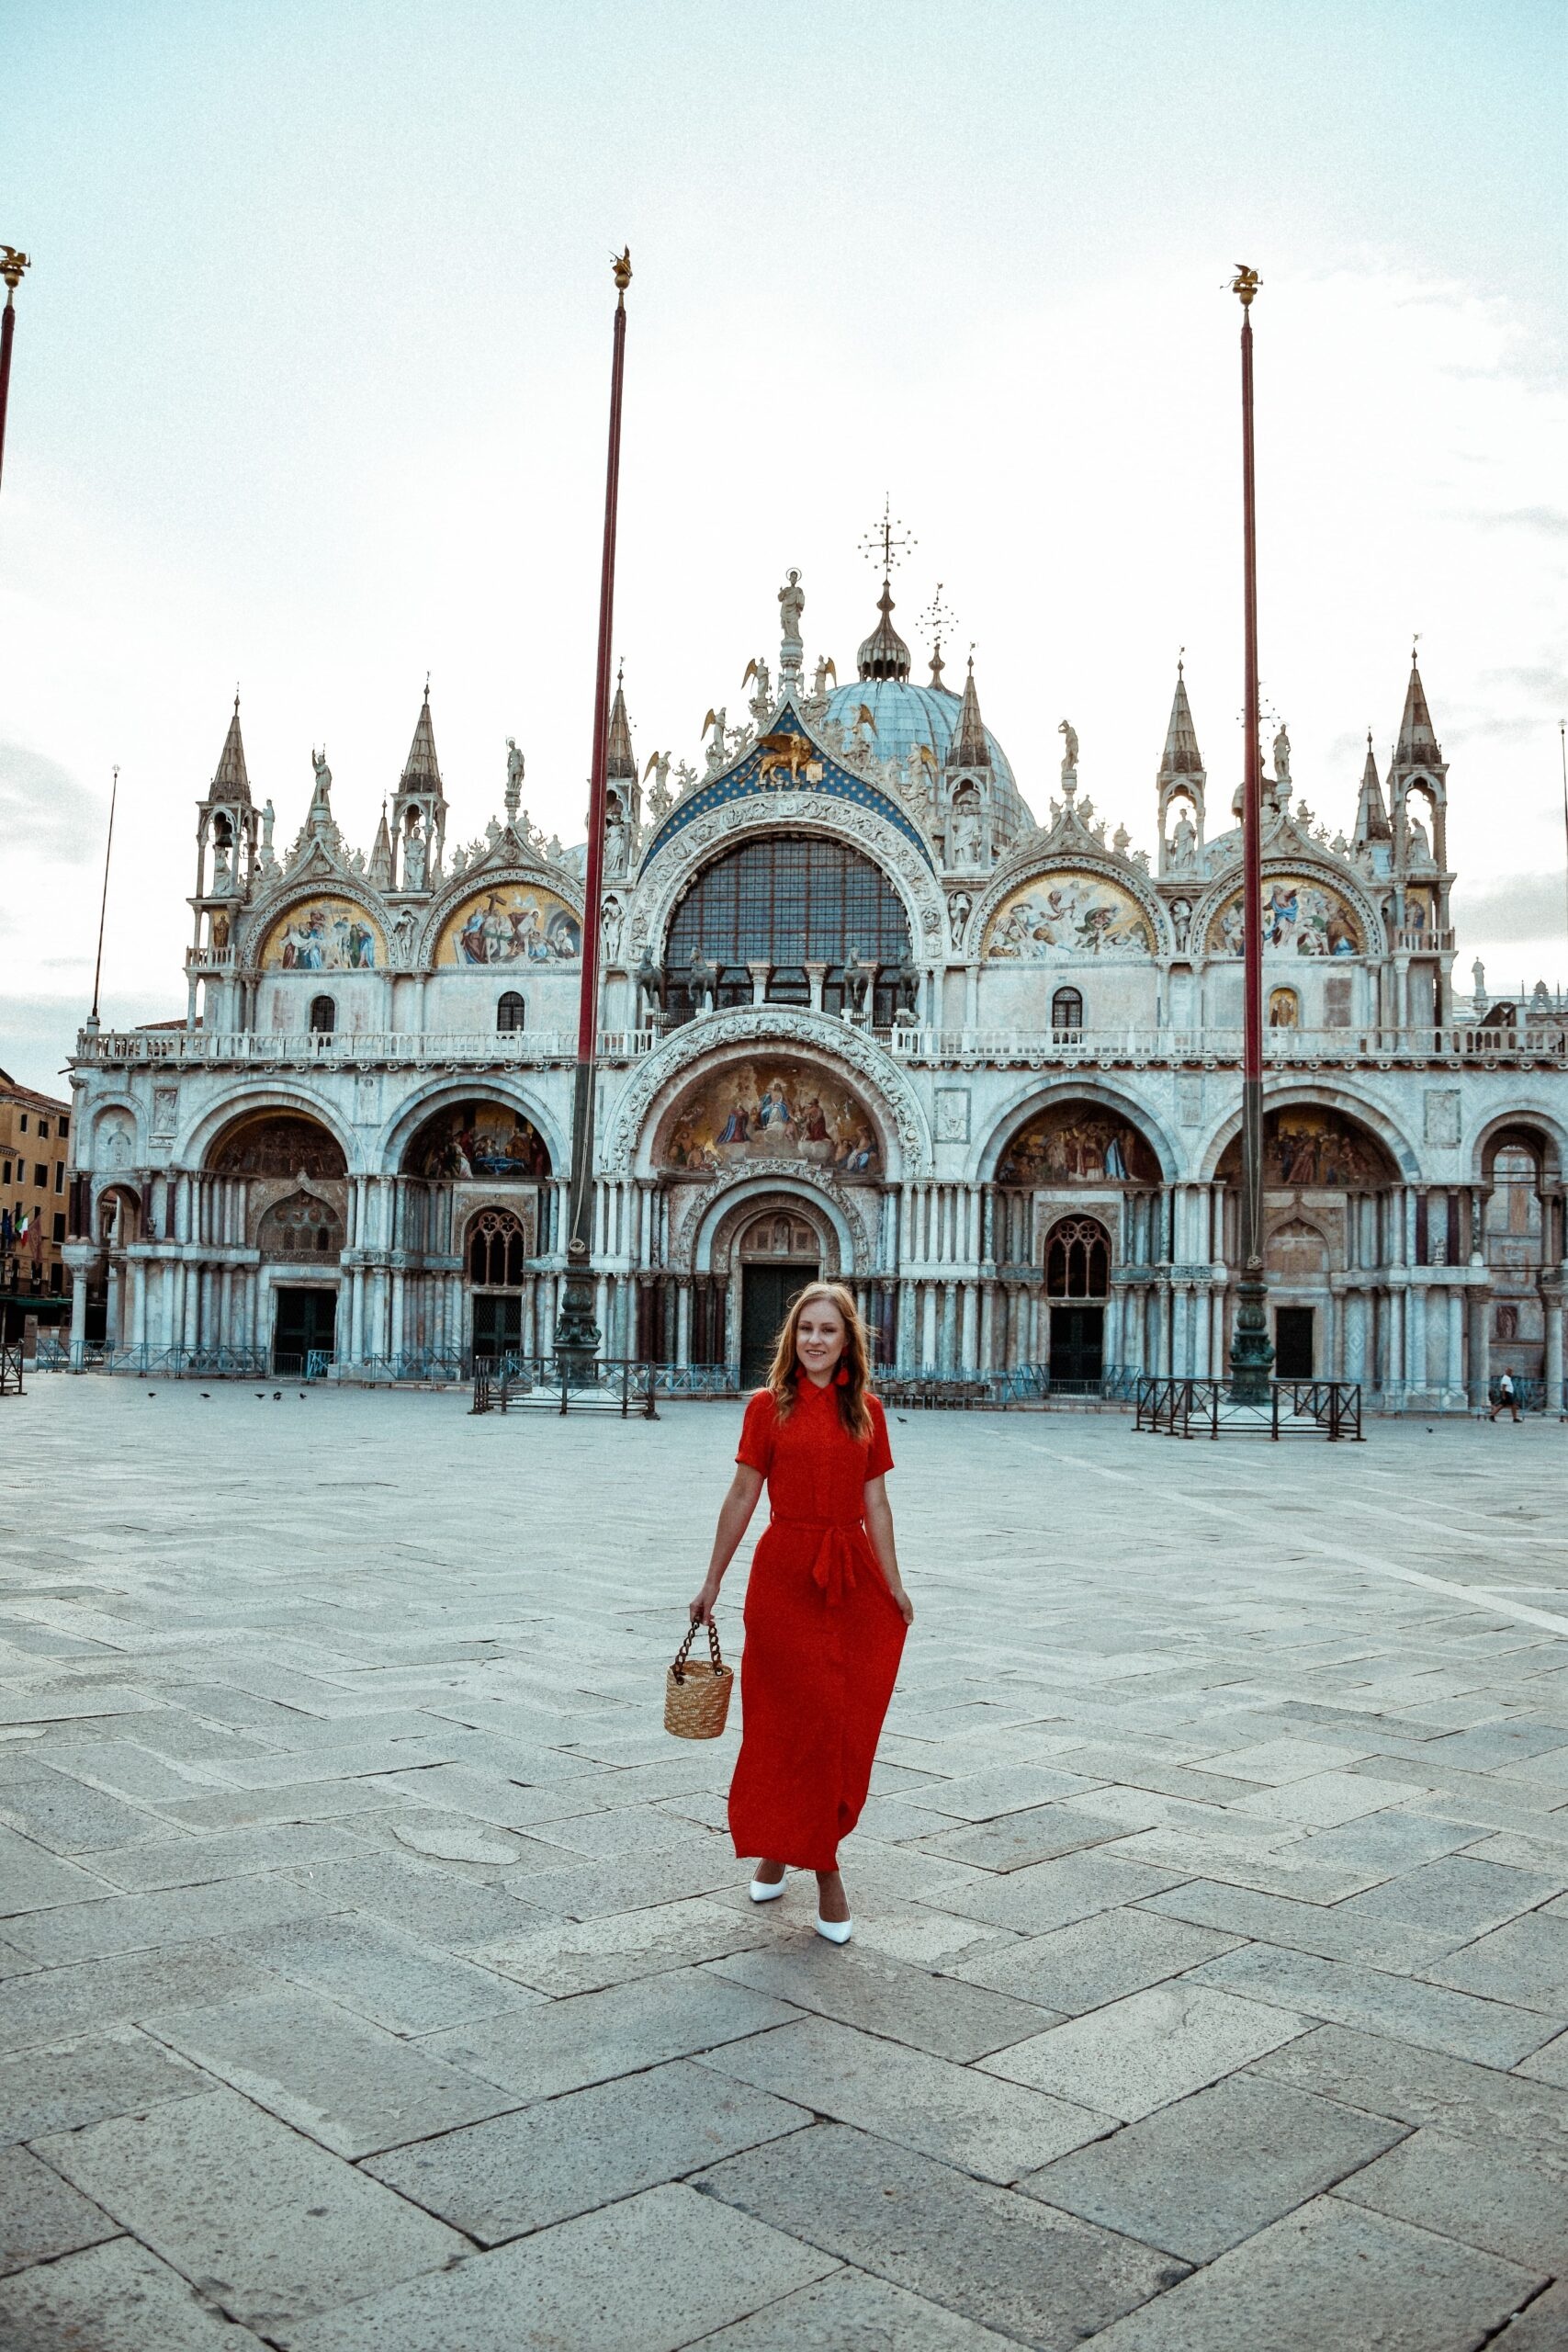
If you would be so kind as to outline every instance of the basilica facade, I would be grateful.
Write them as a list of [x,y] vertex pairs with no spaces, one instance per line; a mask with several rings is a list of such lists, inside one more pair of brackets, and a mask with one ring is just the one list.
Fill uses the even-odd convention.
[[[1242,1001],[1240,831],[1233,799],[1214,809],[1181,672],[1150,793],[1153,854],[1095,815],[1068,721],[1028,753],[1060,776],[1038,820],[983,718],[975,673],[950,687],[938,643],[919,684],[886,583],[852,680],[806,655],[797,575],[781,591],[782,644],[746,664],[744,718],[710,711],[701,766],[637,755],[619,688],[608,749],[593,1259],[605,1354],[756,1375],[788,1295],[813,1272],[845,1280],[863,1305],[884,1365],[947,1374],[1040,1365],[1056,1389],[1093,1389],[1111,1371],[1221,1374],[1235,1306]],[[477,1356],[549,1350],[561,1283],[583,915],[583,854],[541,838],[522,809],[523,756],[511,745],[503,805],[478,840],[455,847],[427,695],[395,795],[367,854],[339,831],[324,754],[298,837],[275,848],[273,806],[252,796],[237,706],[198,816],[185,1017],[126,1033],[84,1030],[73,1065],[76,1169],[69,1245],[77,1352],[100,1327],[109,1362],[306,1365],[336,1379],[458,1376]],[[1385,1408],[1472,1408],[1503,1367],[1562,1393],[1568,1006],[1548,996],[1456,995],[1443,758],[1415,662],[1385,773],[1372,751],[1325,821],[1301,802],[1281,727],[1265,787],[1266,1228],[1271,1329],[1281,1374],[1358,1380]]]

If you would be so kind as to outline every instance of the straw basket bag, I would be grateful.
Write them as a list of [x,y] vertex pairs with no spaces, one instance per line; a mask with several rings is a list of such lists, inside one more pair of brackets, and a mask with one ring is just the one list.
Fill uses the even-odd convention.
[[693,1661],[687,1657],[698,1630],[699,1621],[694,1620],[673,1662],[667,1671],[664,1709],[665,1730],[682,1738],[705,1739],[718,1736],[724,1729],[733,1681],[733,1669],[722,1663],[716,1630],[711,1620],[707,1623],[711,1661]]

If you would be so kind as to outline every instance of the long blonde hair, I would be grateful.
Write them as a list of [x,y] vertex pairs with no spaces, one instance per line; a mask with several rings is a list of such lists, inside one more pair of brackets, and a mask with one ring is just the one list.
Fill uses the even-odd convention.
[[779,1333],[766,1384],[775,1399],[779,1421],[786,1420],[797,1399],[801,1373],[797,1351],[797,1329],[802,1314],[809,1305],[825,1301],[839,1314],[845,1329],[845,1343],[839,1369],[849,1375],[840,1385],[836,1372],[833,1391],[843,1427],[858,1443],[869,1441],[872,1425],[866,1400],[870,1376],[870,1345],[864,1322],[850,1291],[840,1283],[818,1281],[807,1283],[792,1298]]

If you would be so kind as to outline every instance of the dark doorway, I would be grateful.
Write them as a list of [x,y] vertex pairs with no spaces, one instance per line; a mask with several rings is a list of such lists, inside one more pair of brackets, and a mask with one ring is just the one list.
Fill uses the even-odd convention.
[[333,1352],[335,1335],[336,1290],[330,1288],[309,1288],[288,1284],[276,1289],[274,1342],[274,1372],[279,1374],[303,1374],[307,1356],[313,1351]]
[[779,1265],[750,1263],[742,1267],[740,1376],[742,1386],[755,1387],[765,1378],[780,1328],[791,1300],[799,1290],[818,1278],[818,1267],[814,1264],[794,1261]]
[[1098,1306],[1065,1306],[1054,1304],[1050,1309],[1050,1345],[1049,1377],[1054,1389],[1069,1385],[1098,1386],[1102,1371],[1104,1308]]
[[1280,1306],[1276,1311],[1276,1376],[1281,1379],[1307,1381],[1314,1377],[1314,1308]]
[[520,1349],[522,1331],[522,1300],[518,1295],[475,1294],[473,1297],[473,1351],[476,1358],[494,1358]]

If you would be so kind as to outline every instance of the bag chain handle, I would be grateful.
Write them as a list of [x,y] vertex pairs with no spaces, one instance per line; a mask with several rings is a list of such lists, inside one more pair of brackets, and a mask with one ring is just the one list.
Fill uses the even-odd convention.
[[[683,1681],[682,1668],[702,1621],[694,1617],[673,1662],[671,1669],[678,1683]],[[716,1676],[724,1669],[716,1625],[710,1617],[706,1622],[710,1645],[712,1668]]]

